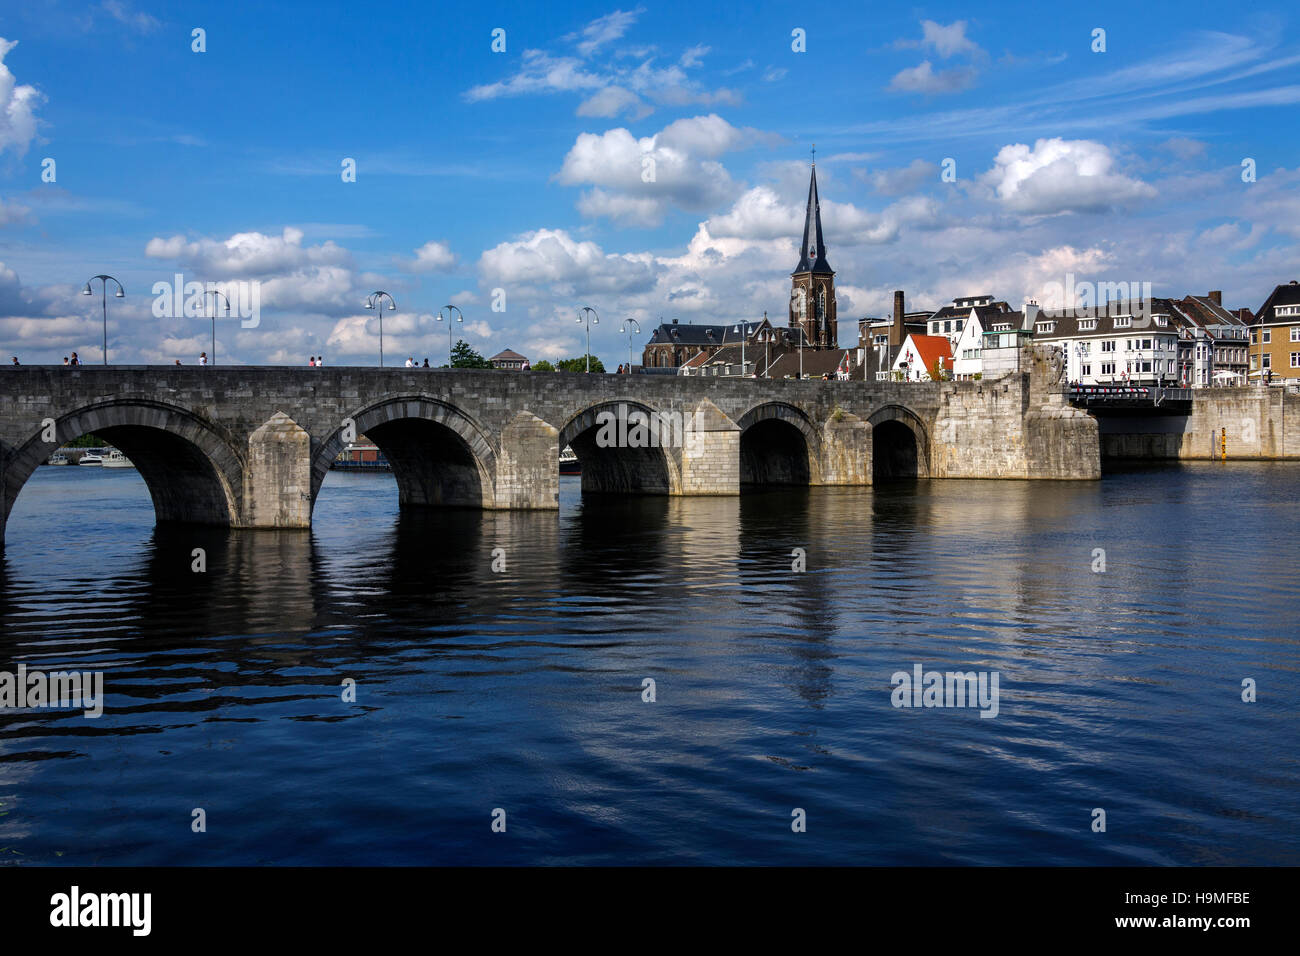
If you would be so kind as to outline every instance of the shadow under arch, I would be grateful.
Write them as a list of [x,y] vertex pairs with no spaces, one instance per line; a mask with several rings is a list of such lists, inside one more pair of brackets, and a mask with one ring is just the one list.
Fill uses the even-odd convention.
[[[465,412],[445,401],[419,395],[383,399],[350,416],[356,436],[364,435],[377,445],[391,464],[398,485],[400,506],[430,506],[486,508],[494,507],[497,456],[484,428]],[[311,498],[313,510],[331,463],[345,447],[343,422],[313,453]]]
[[[570,417],[558,434],[558,448],[571,447],[579,459],[581,467],[581,486],[583,493],[610,493],[672,495],[681,492],[680,476],[675,460],[668,450],[675,441],[683,440],[688,421],[663,418],[658,410],[635,400],[617,399],[595,403]],[[644,413],[647,422],[658,419],[655,442],[642,447],[632,447],[615,442],[604,448],[597,438],[606,420],[601,413],[613,415],[613,427],[621,435],[626,435],[635,427],[634,413]],[[618,428],[620,416],[627,425]]]
[[916,413],[902,405],[890,404],[877,409],[867,420],[872,427],[872,459],[873,481],[881,480],[929,477],[929,441],[926,426]]
[[[242,512],[244,458],[228,435],[184,408],[145,399],[115,399],[79,408],[55,420],[56,435],[61,444],[91,432],[127,455],[146,484],[152,498],[156,522],[235,526]],[[5,458],[3,474],[4,519],[6,523],[21,489],[35,471],[59,446],[42,440],[40,430]]]
[[748,409],[736,422],[741,431],[740,446],[740,482],[742,489],[776,485],[806,486],[821,483],[821,439],[817,429],[805,413],[796,407],[783,402],[765,402]]

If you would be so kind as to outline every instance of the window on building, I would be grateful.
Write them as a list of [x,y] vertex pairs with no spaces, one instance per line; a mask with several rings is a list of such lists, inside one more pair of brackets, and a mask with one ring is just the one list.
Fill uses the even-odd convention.
[[931,330],[932,334],[939,334],[940,328],[940,323],[936,321],[931,323]]
[[1089,378],[1092,374],[1091,364],[1083,364],[1081,367],[1081,375]]
[[1131,327],[1131,316],[1120,316],[1115,318],[1114,322],[1115,328],[1126,328]]
[[1292,326],[1290,329],[1290,342],[1300,342],[1300,326]]
[[1151,361],[1143,361],[1140,366],[1140,370],[1143,372],[1151,372]]
[[1152,339],[1142,339],[1140,347],[1144,350],[1150,350],[1152,346]]
[[963,328],[963,320],[956,320],[954,326],[956,332],[961,332]]
[[1262,368],[1266,370],[1271,369],[1271,353],[1265,353],[1262,357]]
[[1101,351],[1106,352],[1114,352],[1116,349],[1116,341],[1112,340],[1106,340],[1101,343]]
[[1290,368],[1300,368],[1300,352],[1290,352]]
[[1090,331],[1096,328],[1096,319],[1084,319],[1079,321],[1079,327],[1081,331]]
[[1262,343],[1267,344],[1271,343],[1271,329],[1261,329],[1262,339]]

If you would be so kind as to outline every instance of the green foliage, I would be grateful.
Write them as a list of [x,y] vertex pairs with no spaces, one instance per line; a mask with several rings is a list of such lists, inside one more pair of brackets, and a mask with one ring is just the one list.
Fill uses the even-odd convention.
[[548,372],[555,371],[555,367],[547,360],[543,359],[531,365],[531,370],[536,371],[544,371]]
[[473,349],[463,340],[458,340],[451,353],[453,368],[489,369],[493,367],[491,362]]
[[88,448],[101,447],[108,444],[93,434],[85,434],[69,442],[65,442],[62,446],[68,448]]
[[[558,361],[556,365],[559,371],[578,372],[586,372],[586,355],[579,357]],[[605,373],[605,368],[600,359],[593,355],[590,360],[591,373]]]

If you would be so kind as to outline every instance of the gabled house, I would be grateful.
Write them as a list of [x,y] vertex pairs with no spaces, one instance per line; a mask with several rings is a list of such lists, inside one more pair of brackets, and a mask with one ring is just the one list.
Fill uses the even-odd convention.
[[932,381],[936,370],[942,378],[951,377],[953,364],[950,340],[945,336],[909,334],[902,345],[892,367],[893,378],[905,381]]

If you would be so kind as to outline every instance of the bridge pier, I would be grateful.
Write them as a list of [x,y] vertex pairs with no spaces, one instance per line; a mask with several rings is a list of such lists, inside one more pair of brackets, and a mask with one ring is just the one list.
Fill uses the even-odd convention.
[[841,412],[832,415],[823,429],[822,448],[821,485],[863,486],[873,484],[873,430],[870,424],[851,413]]
[[740,495],[740,462],[741,428],[706,398],[697,405],[684,432],[681,459],[681,496],[697,496]]
[[559,430],[529,412],[521,411],[502,429],[495,487],[495,506],[499,509],[533,510],[538,509],[558,509],[558,480]]
[[282,412],[277,412],[270,420],[252,432],[248,440],[248,457],[244,479],[244,515],[231,522],[234,527],[259,528],[310,528],[312,501],[311,495],[312,481],[311,441],[308,433]]

